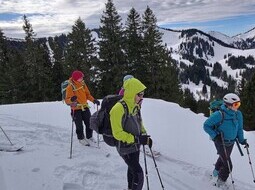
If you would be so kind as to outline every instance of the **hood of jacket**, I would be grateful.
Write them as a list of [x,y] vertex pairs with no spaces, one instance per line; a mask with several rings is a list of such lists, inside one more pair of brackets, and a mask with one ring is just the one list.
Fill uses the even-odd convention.
[[222,106],[221,104],[221,110],[223,110],[226,114],[226,116],[229,120],[231,118],[235,118],[237,113],[238,112],[231,109],[228,109],[227,106],[223,104]]
[[137,106],[136,101],[135,103],[135,98],[136,94],[137,94],[145,90],[146,88],[146,86],[141,82],[137,79],[136,78],[132,78],[130,79],[125,81],[123,86],[125,91],[124,92],[123,100],[129,105],[131,110],[136,106]]

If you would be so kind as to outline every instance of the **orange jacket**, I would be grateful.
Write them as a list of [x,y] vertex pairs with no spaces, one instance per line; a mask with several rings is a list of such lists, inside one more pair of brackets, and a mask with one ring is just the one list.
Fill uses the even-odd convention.
[[70,83],[67,87],[66,90],[66,96],[65,101],[68,105],[72,103],[71,101],[71,97],[76,96],[77,96],[77,106],[73,109],[76,110],[83,109],[87,107],[88,107],[87,99],[88,101],[89,99],[92,103],[94,101],[94,97],[91,95],[89,90],[87,86],[84,81],[80,82],[72,80],[72,78],[69,78],[69,82],[73,84],[73,87]]

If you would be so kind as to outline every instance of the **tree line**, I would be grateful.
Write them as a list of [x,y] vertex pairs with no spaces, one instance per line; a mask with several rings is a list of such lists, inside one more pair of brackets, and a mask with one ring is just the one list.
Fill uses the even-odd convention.
[[172,62],[170,53],[166,46],[162,43],[162,33],[160,33],[156,24],[157,20],[152,10],[148,6],[145,10],[142,17],[133,7],[129,12],[124,25],[112,1],[108,0],[104,11],[100,20],[101,23],[98,32],[98,41],[93,36],[91,30],[87,28],[84,22],[79,17],[75,22],[70,33],[45,39],[37,38],[29,19],[24,14],[23,19],[24,23],[23,28],[25,35],[24,43],[11,44],[0,30],[0,73],[1,77],[0,82],[0,98],[1,104],[13,103],[61,100],[60,86],[61,82],[69,78],[72,71],[77,69],[83,71],[85,75],[85,80],[92,92],[96,97],[101,98],[108,94],[116,93],[122,85],[122,78],[127,74],[131,74],[142,81],[149,88],[146,92],[147,97],[161,98],[169,101],[180,102],[180,98],[182,94],[178,77],[178,72]]

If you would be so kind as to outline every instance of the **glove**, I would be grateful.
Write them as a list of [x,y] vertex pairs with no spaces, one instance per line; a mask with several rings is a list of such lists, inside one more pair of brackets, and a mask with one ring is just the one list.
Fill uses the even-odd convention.
[[222,141],[221,137],[222,136],[218,134],[213,140],[215,142],[221,142]]
[[94,99],[93,103],[99,106],[100,104],[100,102],[96,99]]
[[72,102],[70,105],[72,108],[77,106],[77,102]]
[[70,102],[76,102],[77,100],[77,96],[72,96],[70,100],[72,101]]
[[240,143],[240,144],[245,146],[246,149],[246,147],[249,148],[249,144],[247,143],[247,139],[245,139],[241,142]]
[[73,108],[77,106],[77,96],[72,96],[70,99],[72,103],[69,105]]
[[135,137],[135,142],[139,144],[146,145],[148,145],[151,149],[152,145],[152,140],[149,135],[142,135]]

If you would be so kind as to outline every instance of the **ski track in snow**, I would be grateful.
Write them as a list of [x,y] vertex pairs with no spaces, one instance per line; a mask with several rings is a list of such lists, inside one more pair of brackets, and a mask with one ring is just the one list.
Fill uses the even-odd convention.
[[[96,148],[86,147],[81,146],[77,141],[75,131],[73,138],[73,157],[69,160],[71,126],[68,130],[59,127],[27,122],[10,117],[12,116],[0,114],[0,125],[6,132],[12,141],[24,145],[24,150],[20,152],[10,153],[0,153],[0,157],[10,157],[12,160],[9,164],[13,161],[22,160],[26,160],[26,156],[34,158],[35,163],[27,163],[19,170],[24,170],[24,176],[21,177],[21,180],[26,180],[28,175],[31,179],[40,178],[41,175],[49,176],[44,179],[39,180],[42,184],[32,184],[34,189],[40,190],[43,189],[82,190],[123,190],[126,186],[126,166],[124,162],[117,153],[116,149],[108,146],[100,142],[100,149]],[[166,155],[161,155],[156,161],[165,189],[180,190],[197,190],[204,189],[213,190],[218,188],[214,187],[210,187],[211,181],[209,177],[210,172],[204,168],[200,167],[178,160],[172,158]],[[154,163],[151,157],[147,157],[148,172],[148,176],[150,184],[150,188],[154,190],[162,189],[158,177]],[[9,167],[3,164],[0,158],[0,179],[6,179],[5,172],[6,171],[13,175],[15,171],[11,165]],[[247,184],[241,182],[235,179],[235,186],[236,190],[250,190],[255,188]],[[39,158],[36,156],[39,151],[45,151],[45,158]],[[6,140],[2,133],[0,133],[0,143]],[[140,158],[142,167],[144,167],[143,153]],[[50,187],[49,184],[52,184],[52,180],[57,182],[55,187]],[[54,167],[49,169],[47,162],[51,163]],[[1,187],[5,190],[7,185],[3,182]],[[147,189],[145,176],[144,181],[144,189]],[[47,159],[46,163],[40,163],[42,160]],[[191,178],[194,183],[190,184]],[[190,179],[185,182],[185,178]],[[95,155],[98,155],[95,161]],[[44,173],[49,171],[53,173]],[[51,183],[47,182],[51,179]],[[115,182],[121,182],[121,184]]]

